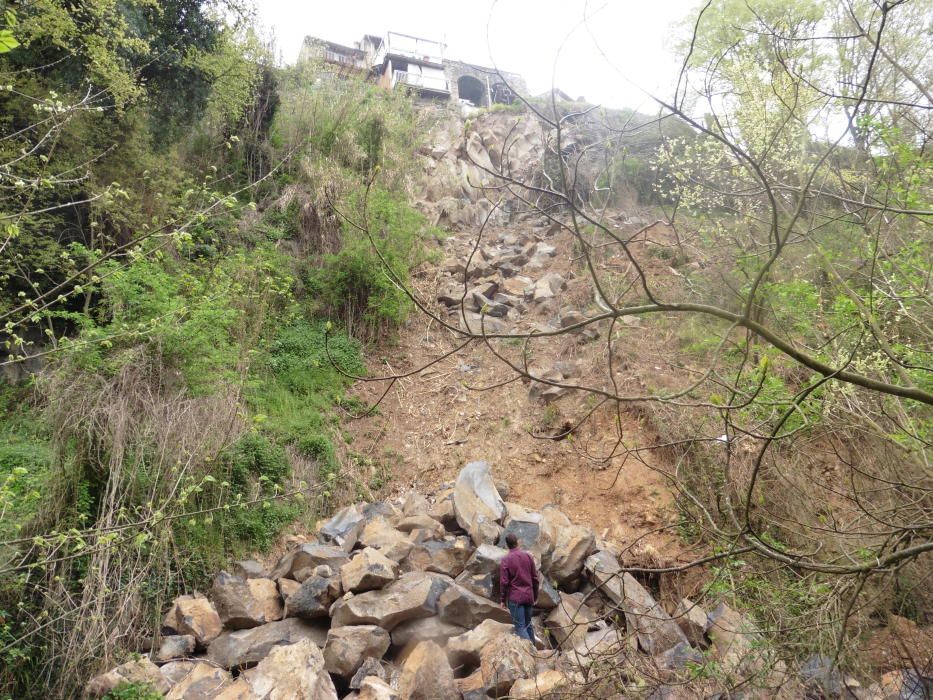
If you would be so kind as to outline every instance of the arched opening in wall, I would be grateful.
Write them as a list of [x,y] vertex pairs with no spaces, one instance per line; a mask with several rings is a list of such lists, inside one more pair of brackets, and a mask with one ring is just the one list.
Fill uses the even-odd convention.
[[483,82],[472,76],[466,75],[461,77],[457,80],[458,94],[460,99],[469,101],[473,105],[478,107],[485,106],[486,100],[486,87]]
[[516,99],[515,93],[513,91],[505,82],[500,82],[492,85],[490,90],[492,101],[495,105],[495,103],[511,105]]

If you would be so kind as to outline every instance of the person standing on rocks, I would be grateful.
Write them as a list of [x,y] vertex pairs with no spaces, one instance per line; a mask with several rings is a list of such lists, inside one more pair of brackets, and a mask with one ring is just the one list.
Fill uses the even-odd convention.
[[518,539],[514,533],[510,533],[505,536],[509,551],[500,563],[500,581],[501,603],[509,609],[518,636],[534,643],[535,639],[532,624],[532,608],[537,598],[539,590],[539,580],[534,560],[530,554],[518,547]]

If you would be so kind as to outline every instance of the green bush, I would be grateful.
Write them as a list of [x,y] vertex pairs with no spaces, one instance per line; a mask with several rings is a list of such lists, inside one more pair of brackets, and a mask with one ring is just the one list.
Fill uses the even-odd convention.
[[440,231],[429,226],[425,218],[408,204],[404,196],[381,188],[372,188],[364,205],[361,192],[351,196],[351,209],[366,213],[368,230],[372,233],[372,240],[350,224],[343,225],[343,248],[336,254],[326,256],[321,267],[312,271],[307,285],[320,298],[321,312],[341,320],[348,329],[368,337],[402,324],[413,305],[394,280],[408,284],[412,269],[426,259],[424,244],[428,239],[442,235]]
[[118,685],[106,695],[104,696],[103,700],[161,700],[165,697],[162,693],[154,689],[150,684],[142,683],[127,683],[125,682]]
[[232,488],[241,490],[248,487],[252,480],[259,480],[268,483],[282,485],[290,475],[291,469],[288,459],[283,448],[270,442],[267,438],[256,432],[251,432],[240,439],[229,451],[224,460],[228,466]]

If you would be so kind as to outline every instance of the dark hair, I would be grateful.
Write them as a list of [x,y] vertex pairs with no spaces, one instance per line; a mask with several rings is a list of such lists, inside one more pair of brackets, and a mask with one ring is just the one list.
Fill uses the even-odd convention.
[[518,544],[517,536],[513,533],[508,533],[505,538],[506,543],[509,549],[517,548]]

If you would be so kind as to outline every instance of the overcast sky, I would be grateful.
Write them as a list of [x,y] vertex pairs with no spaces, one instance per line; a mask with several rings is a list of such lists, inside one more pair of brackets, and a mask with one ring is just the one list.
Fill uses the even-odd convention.
[[673,53],[677,39],[676,29],[685,18],[694,14],[700,0],[476,0],[466,1],[422,0],[326,0],[257,0],[260,22],[273,33],[283,62],[294,63],[305,35],[310,35],[350,45],[365,33],[381,35],[390,30],[446,42],[446,57],[500,68],[523,74],[533,95],[545,91],[554,83],[571,96],[614,107],[652,108],[641,90],[658,90],[666,97],[673,89],[677,68]]

